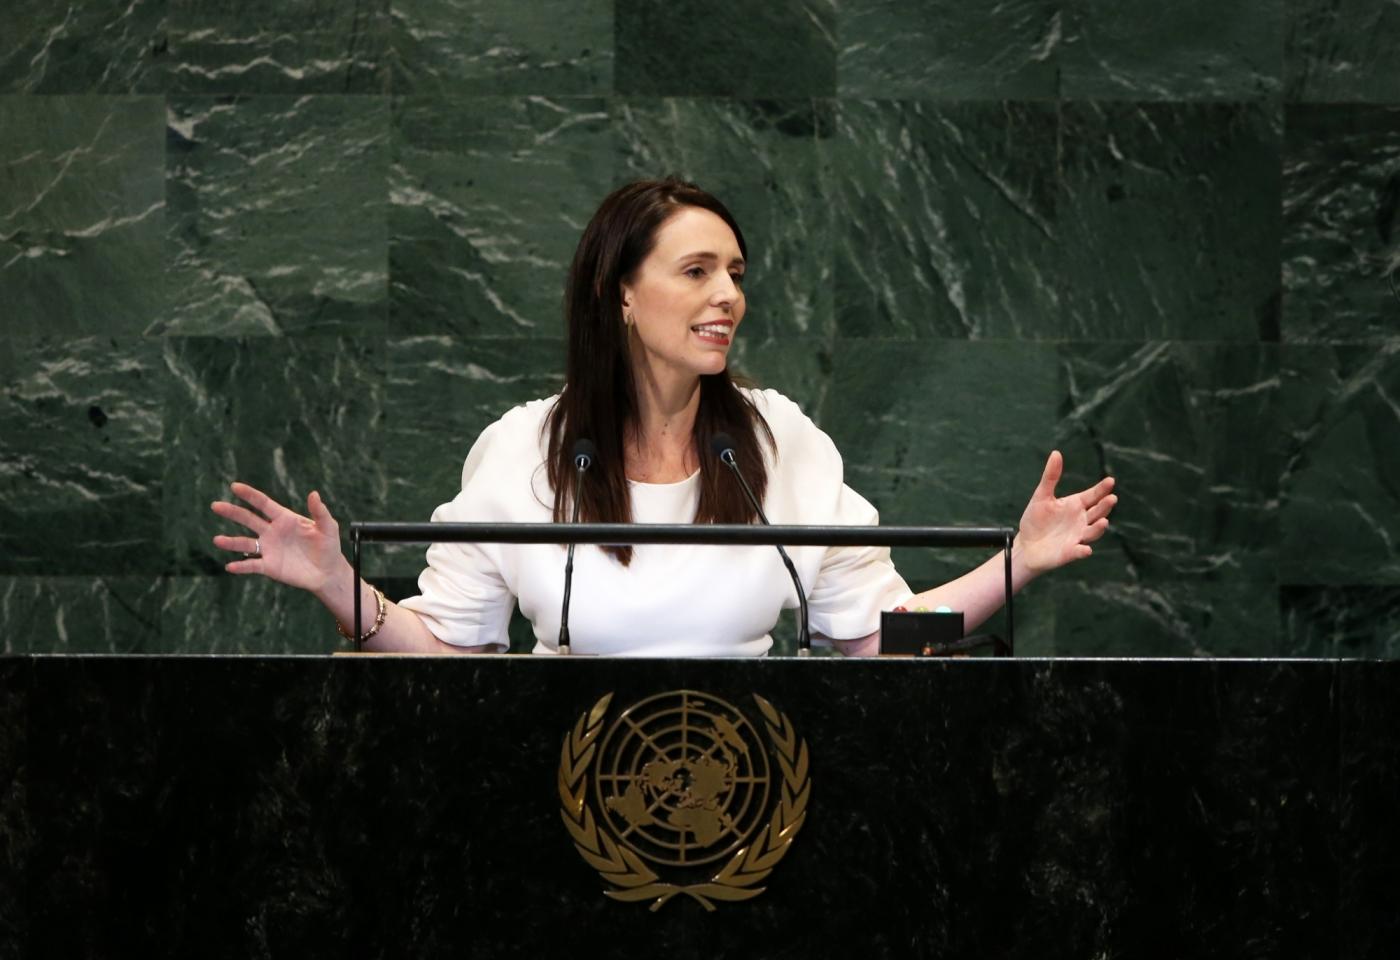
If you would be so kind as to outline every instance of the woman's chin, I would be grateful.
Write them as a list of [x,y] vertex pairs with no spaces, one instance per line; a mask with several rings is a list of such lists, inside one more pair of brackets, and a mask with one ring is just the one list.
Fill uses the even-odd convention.
[[687,367],[695,376],[707,376],[721,373],[727,368],[727,351],[711,351],[702,356],[687,361]]

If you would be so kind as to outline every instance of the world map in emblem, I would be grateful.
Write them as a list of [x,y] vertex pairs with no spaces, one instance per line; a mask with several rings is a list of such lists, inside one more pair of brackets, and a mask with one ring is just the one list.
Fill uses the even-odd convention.
[[737,708],[715,697],[697,691],[676,691],[639,701],[619,716],[602,741],[594,766],[596,803],[610,833],[642,857],[656,864],[691,866],[718,860],[739,848],[769,812],[770,771],[768,754],[759,732]]

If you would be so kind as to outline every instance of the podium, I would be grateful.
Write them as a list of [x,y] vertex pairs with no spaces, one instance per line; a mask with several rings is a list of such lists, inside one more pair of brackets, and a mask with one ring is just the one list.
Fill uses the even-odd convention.
[[[936,660],[635,660],[533,657],[46,657],[0,658],[0,765],[7,785],[0,803],[0,957],[707,957],[1391,957],[1400,941],[1400,834],[1394,813],[1400,794],[1400,664],[1326,661]],[[807,752],[802,822],[753,898],[705,904],[687,893],[626,903],[604,894],[618,888],[581,854],[562,807],[561,764],[575,730],[609,694],[600,731],[631,706],[681,691],[737,706],[766,737],[755,694],[779,712]],[[653,788],[703,805],[709,795],[671,770]],[[598,826],[617,811],[592,787],[587,799]],[[766,831],[781,784],[757,808]]]

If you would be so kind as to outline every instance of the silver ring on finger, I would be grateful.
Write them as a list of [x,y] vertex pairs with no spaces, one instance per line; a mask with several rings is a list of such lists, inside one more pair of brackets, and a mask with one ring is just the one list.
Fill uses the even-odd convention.
[[260,538],[255,540],[255,547],[253,552],[244,554],[244,559],[261,559],[262,554],[261,549]]

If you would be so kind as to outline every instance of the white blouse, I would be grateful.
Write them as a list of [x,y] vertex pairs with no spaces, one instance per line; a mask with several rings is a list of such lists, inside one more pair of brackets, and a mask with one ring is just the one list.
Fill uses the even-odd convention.
[[[773,644],[769,635],[782,609],[799,605],[791,580],[772,546],[638,545],[628,568],[595,546],[576,547],[569,622],[572,651],[577,654],[675,657],[764,655]],[[419,583],[421,594],[399,604],[417,613],[435,636],[451,645],[508,647],[507,627],[515,602],[534,626],[536,653],[557,653],[566,548],[558,545],[432,544]],[[875,507],[843,483],[842,461],[832,441],[790,400],[773,390],[745,391],[773,430],[777,457],[764,444],[768,481],[763,510],[774,524],[878,524]],[[433,512],[433,522],[551,522],[553,496],[548,484],[541,426],[556,397],[516,406],[482,433],[465,459],[461,493]],[[863,637],[879,629],[879,614],[909,599],[912,593],[893,567],[887,547],[792,547],[788,550],[808,595],[811,632],[838,639]],[[634,523],[693,523],[699,496],[699,473],[675,484],[629,483]]]

